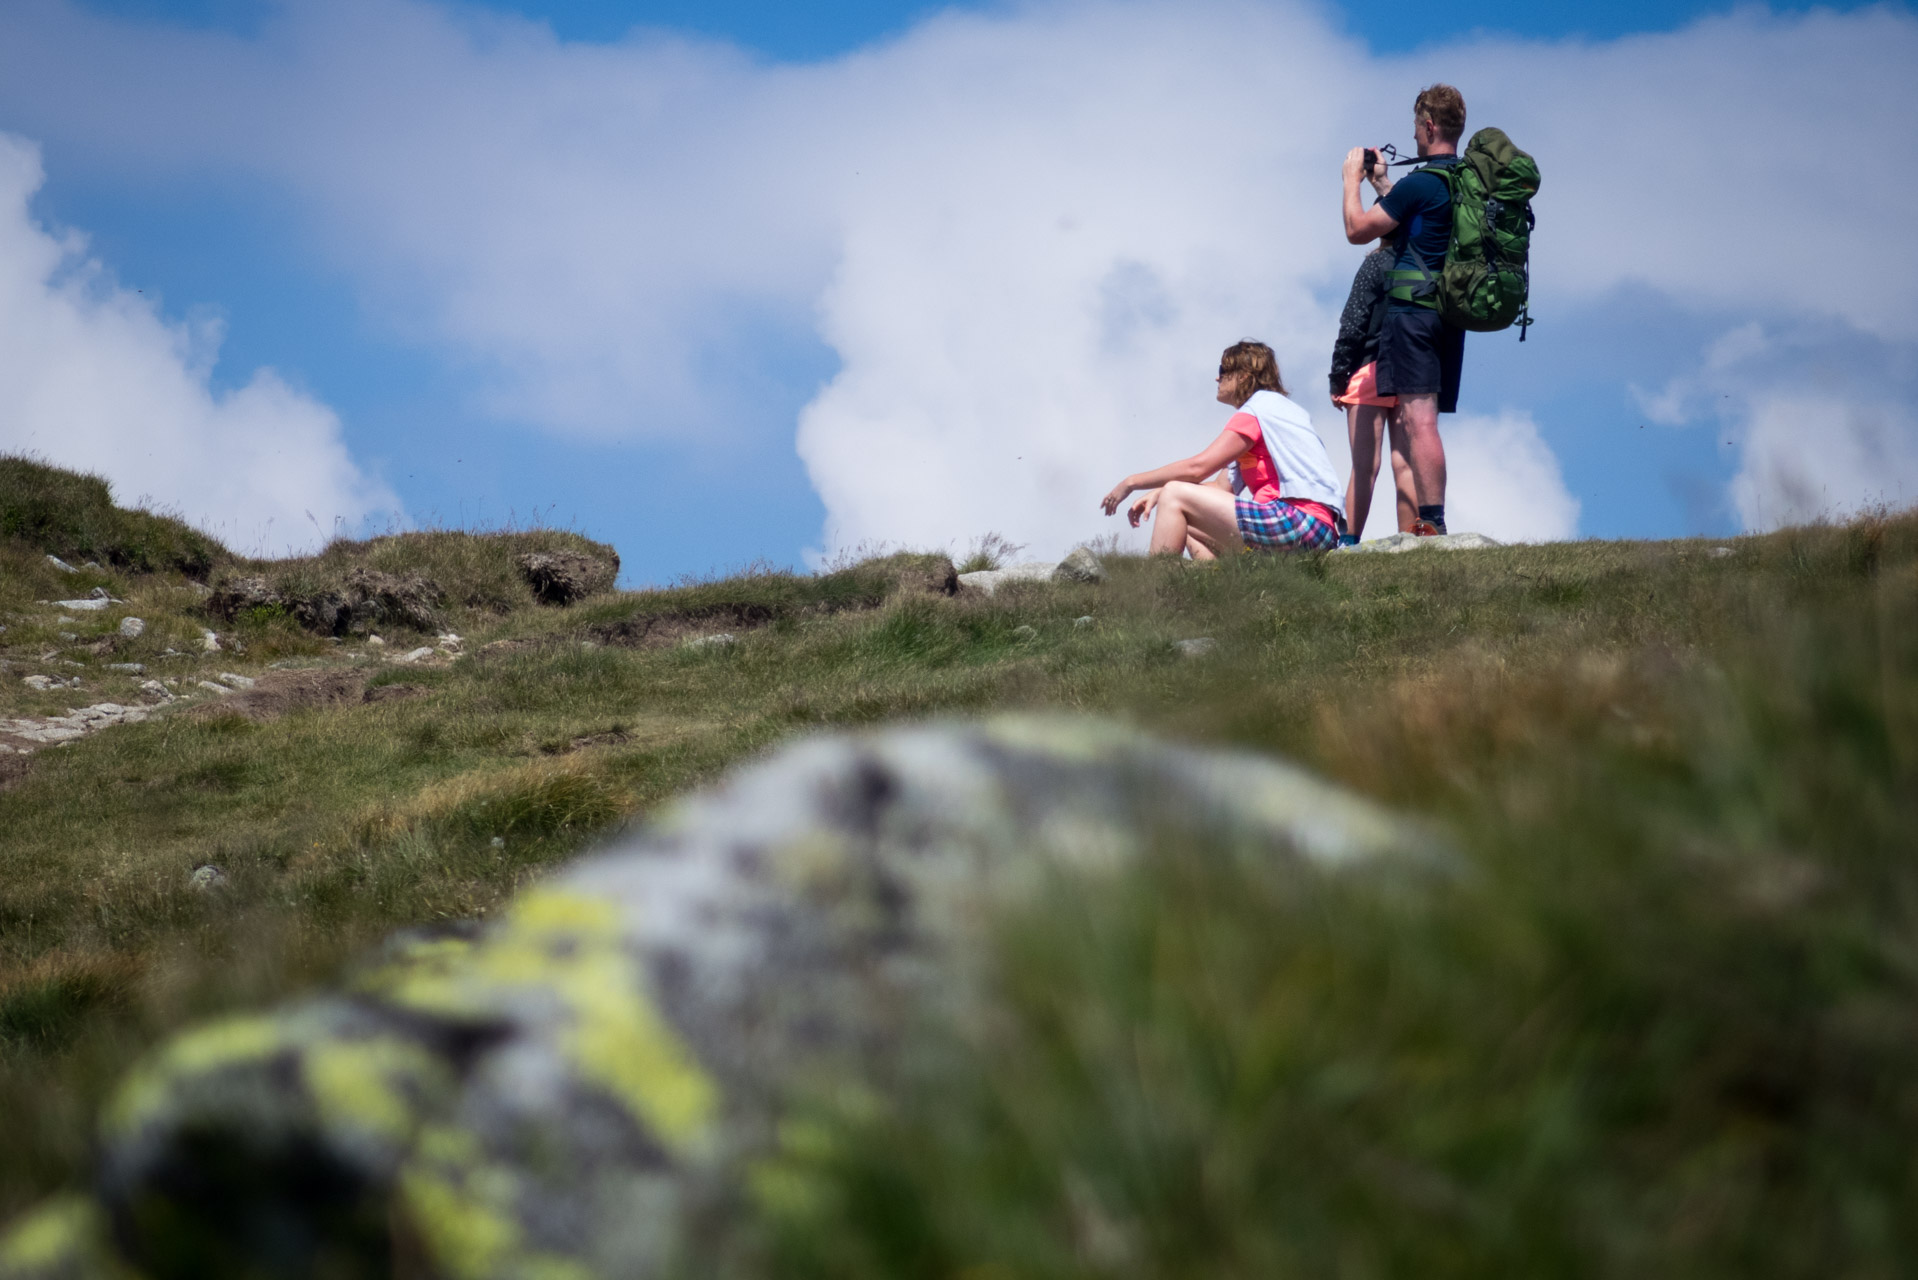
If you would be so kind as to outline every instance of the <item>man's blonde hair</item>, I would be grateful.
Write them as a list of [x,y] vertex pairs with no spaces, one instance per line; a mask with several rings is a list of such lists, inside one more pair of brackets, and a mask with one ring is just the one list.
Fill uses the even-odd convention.
[[1440,82],[1423,89],[1415,101],[1415,118],[1430,119],[1443,140],[1456,145],[1463,134],[1467,118],[1465,101],[1459,89]]
[[1239,342],[1226,349],[1221,357],[1220,372],[1226,376],[1247,375],[1248,386],[1245,393],[1247,398],[1257,390],[1269,390],[1285,394],[1278,362],[1273,349],[1266,344],[1248,339]]

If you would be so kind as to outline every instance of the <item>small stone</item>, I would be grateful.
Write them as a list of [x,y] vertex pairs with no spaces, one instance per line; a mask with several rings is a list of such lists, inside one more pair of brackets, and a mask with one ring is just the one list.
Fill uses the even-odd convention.
[[684,642],[684,648],[694,649],[712,647],[728,647],[737,643],[737,637],[732,633],[722,632],[709,635],[691,638]]
[[381,648],[385,646],[386,642],[379,635],[375,634],[369,636],[365,642],[368,647],[373,648]]
[[1019,640],[1028,640],[1036,638],[1038,634],[1037,630],[1029,625],[1021,625],[1013,629],[1012,636]]
[[58,633],[59,638],[66,641],[76,641],[78,637],[77,633],[63,631]]
[[1723,558],[1728,557],[1734,554],[1733,548],[1720,546],[1714,548],[1710,551],[1710,555],[1714,558]]
[[1197,658],[1209,655],[1216,647],[1216,641],[1208,636],[1176,641],[1173,647],[1187,658]]
[[52,677],[37,674],[24,677],[22,682],[29,687],[38,691],[46,691],[55,687],[60,683]]
[[62,600],[55,602],[60,608],[81,611],[103,611],[115,602],[104,596],[81,599]]
[[202,892],[222,888],[227,884],[227,874],[218,866],[206,864],[194,868],[189,874],[187,880],[189,888]]
[[119,632],[122,637],[131,639],[141,636],[145,630],[146,624],[143,619],[137,617],[129,616],[123,618],[119,625]]
[[60,570],[67,573],[77,573],[79,570],[68,564],[56,556],[50,554],[46,556],[47,561]]
[[503,837],[495,836],[491,838],[490,845],[493,848],[504,848],[506,843]]
[[1098,558],[1089,550],[1083,546],[1075,549],[1055,567],[1051,576],[1053,581],[1066,581],[1092,584],[1101,583],[1106,580],[1106,572]]
[[107,664],[107,669],[137,675],[144,675],[146,670],[145,664],[135,663],[118,663],[114,664]]
[[198,687],[224,696],[235,691],[231,687],[205,680],[201,680],[196,683]]
[[187,656],[178,651],[169,647],[163,651],[161,657],[180,657]]
[[103,568],[97,561],[90,560],[84,563],[84,568],[97,571]]
[[221,651],[221,647],[219,639],[216,633],[210,630],[204,630],[201,645],[202,650],[209,653]]
[[436,643],[440,648],[455,651],[459,650],[463,643],[462,637],[453,633],[448,633],[436,637]]
[[[102,600],[109,599],[109,593],[105,588],[96,586],[89,593],[89,598]],[[89,567],[97,567],[90,564]]]
[[165,685],[159,680],[149,679],[142,682],[139,687],[145,694],[165,700],[171,700],[172,696]]
[[421,646],[404,654],[396,656],[395,661],[403,663],[416,663],[424,659],[430,658],[436,655],[436,650],[429,646]]
[[257,683],[254,678],[232,673],[223,672],[219,674],[219,680],[235,688],[244,690],[252,688]]

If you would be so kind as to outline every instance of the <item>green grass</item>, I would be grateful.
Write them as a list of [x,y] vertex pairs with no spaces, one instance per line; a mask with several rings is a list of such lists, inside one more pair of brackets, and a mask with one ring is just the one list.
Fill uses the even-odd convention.
[[[251,721],[171,715],[42,754],[0,800],[0,1110],[18,1120],[0,1154],[0,1214],[80,1176],[91,1109],[132,1056],[190,1018],[271,1000],[323,981],[395,925],[485,915],[522,884],[628,818],[801,730],[937,714],[1043,707],[1110,715],[1183,740],[1246,745],[1288,756],[1444,829],[1471,873],[1417,895],[1366,894],[1343,881],[1275,882],[1234,861],[1195,857],[1178,831],[1138,875],[1001,922],[1002,1022],[930,1055],[890,1102],[821,1098],[783,1153],[808,1193],[771,1201],[723,1264],[739,1273],[820,1276],[1902,1275],[1918,1267],[1918,888],[1918,518],[1903,515],[1725,542],[1581,543],[1451,554],[1240,560],[1208,568],[1118,559],[1105,586],[1015,585],[986,600],[896,590],[906,564],[867,565],[816,578],[767,571],[555,609],[472,610],[467,658],[440,671],[383,671],[376,680],[426,686],[416,697]],[[156,629],[193,627],[191,590],[158,574],[105,584],[150,608]],[[0,598],[9,655],[43,632],[33,582]],[[248,652],[282,644],[309,663],[345,652],[263,618]],[[186,875],[205,862],[228,872],[224,890],[192,891]],[[1219,642],[1207,659],[1182,658],[1173,642],[1203,634]],[[724,630],[737,644],[687,649],[678,639]],[[17,548],[4,569],[39,573]],[[23,707],[15,670],[0,698]]]
[[103,479],[45,465],[30,458],[0,455],[0,539],[66,560],[77,567],[89,560],[137,572],[176,572],[201,580],[230,555],[218,542],[175,518],[114,506],[108,484]]

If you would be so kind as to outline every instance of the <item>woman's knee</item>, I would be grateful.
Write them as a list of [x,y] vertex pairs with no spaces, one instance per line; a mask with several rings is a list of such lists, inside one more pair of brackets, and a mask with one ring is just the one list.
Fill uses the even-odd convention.
[[1159,505],[1162,510],[1169,506],[1182,511],[1190,511],[1195,507],[1194,499],[1199,493],[1201,486],[1185,481],[1170,481],[1163,488]]

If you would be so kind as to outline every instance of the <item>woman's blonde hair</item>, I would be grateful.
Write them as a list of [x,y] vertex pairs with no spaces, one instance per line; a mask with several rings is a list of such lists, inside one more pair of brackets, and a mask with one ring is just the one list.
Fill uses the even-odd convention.
[[1226,348],[1221,358],[1220,371],[1224,377],[1232,377],[1242,374],[1246,375],[1249,385],[1245,393],[1246,397],[1259,390],[1271,390],[1283,395],[1285,391],[1275,353],[1267,344],[1247,339]]

